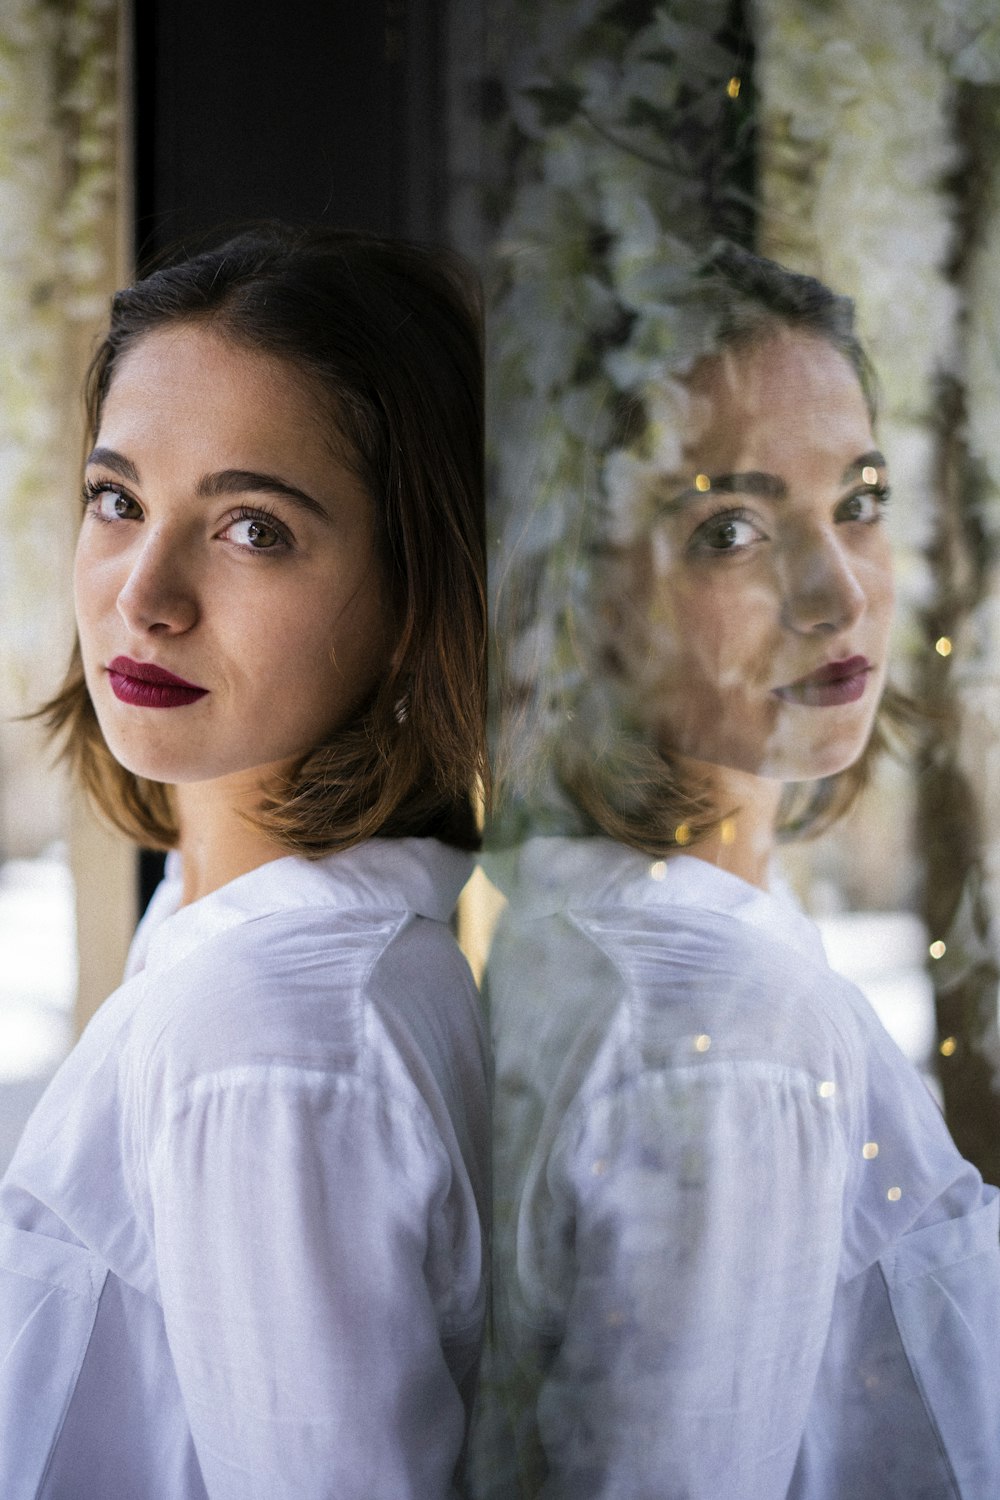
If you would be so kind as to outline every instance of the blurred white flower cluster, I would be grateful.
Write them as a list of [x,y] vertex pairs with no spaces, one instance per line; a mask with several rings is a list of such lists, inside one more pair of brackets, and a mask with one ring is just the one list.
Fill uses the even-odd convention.
[[628,7],[602,0],[516,0],[508,17],[502,75],[505,106],[496,154],[507,172],[496,186],[496,295],[492,305],[489,395],[495,541],[493,574],[503,658],[496,671],[520,764],[551,765],[548,747],[569,728],[600,744],[601,722],[610,711],[599,680],[587,672],[587,634],[593,622],[594,549],[626,540],[638,523],[645,478],[676,461],[682,390],[677,378],[710,343],[705,311],[685,295],[709,245],[719,234],[746,235],[748,199],[731,164],[746,154],[753,109],[741,88],[738,42],[726,40],[726,0],[677,0],[668,6]]
[[762,103],[762,251],[820,277],[855,298],[862,330],[876,361],[882,394],[881,426],[892,457],[897,490],[906,500],[897,517],[901,592],[913,609],[926,605],[932,585],[923,560],[933,537],[938,497],[933,484],[937,382],[939,375],[960,373],[966,329],[989,336],[978,312],[966,322],[952,264],[956,249],[956,206],[952,177],[964,164],[956,127],[957,90],[963,78],[984,82],[996,76],[1000,57],[1000,20],[991,0],[944,0],[932,7],[916,8],[906,0],[839,0],[803,6],[794,0],[757,0],[758,81]]
[[0,10],[0,373],[4,397],[0,414],[0,508],[6,544],[0,551],[3,651],[0,655],[0,687],[7,712],[26,706],[28,677],[37,693],[39,666],[52,668],[50,686],[61,671],[67,640],[66,562],[74,515],[73,496],[81,442],[78,385],[89,333],[105,311],[110,258],[115,250],[113,222],[117,144],[117,0],[5,0]]
[[[803,5],[799,0],[756,0],[757,81],[761,100],[761,249],[788,263],[821,276],[856,299],[861,328],[876,359],[881,384],[881,435],[891,463],[896,500],[893,515],[901,598],[898,656],[912,664],[917,694],[951,710],[961,727],[956,741],[942,731],[938,751],[950,758],[955,748],[980,812],[977,837],[990,907],[1000,911],[1000,571],[1000,123],[1000,12],[994,0],[941,0],[923,8],[902,0],[833,0]],[[969,835],[959,824],[949,832],[954,866],[968,856]],[[871,847],[892,844],[888,826],[871,836]]]
[[964,387],[970,444],[988,470],[992,494],[982,517],[987,531],[1000,533],[1000,328],[996,292],[1000,267],[1000,177],[994,156],[992,182],[977,183],[979,231],[967,275],[956,278],[955,261],[963,254],[955,178],[967,170],[966,147],[959,134],[959,92],[965,84],[1000,84],[1000,14],[993,0],[941,0],[932,7],[916,8],[906,0],[839,0],[803,6],[795,0],[756,0],[759,87],[762,100],[762,250],[820,277],[852,296],[880,375],[883,429],[890,444],[899,492],[905,494],[905,525],[898,523],[903,594],[915,608],[926,604],[931,585],[921,560],[932,543],[938,498],[933,483],[937,380],[943,373],[958,377]]

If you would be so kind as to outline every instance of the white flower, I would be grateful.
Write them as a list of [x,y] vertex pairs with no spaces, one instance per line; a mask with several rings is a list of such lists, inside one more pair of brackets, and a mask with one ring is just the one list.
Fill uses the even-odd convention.
[[6,523],[2,573],[5,711],[24,707],[15,696],[33,661],[60,661],[65,654],[66,613],[56,606],[66,593],[53,587],[53,535],[69,538],[78,451],[76,391],[67,392],[67,369],[75,365],[73,320],[93,325],[104,313],[110,239],[107,220],[114,200],[116,8],[112,0],[77,0],[63,7],[38,0],[6,0],[0,11],[0,246],[0,380],[5,395],[0,417],[0,510]]

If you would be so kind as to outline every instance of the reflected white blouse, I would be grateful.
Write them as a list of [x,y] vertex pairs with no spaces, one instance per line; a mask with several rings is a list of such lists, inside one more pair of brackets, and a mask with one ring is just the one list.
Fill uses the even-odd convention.
[[790,904],[690,856],[654,863],[607,840],[535,840],[499,878],[511,902],[486,969],[496,1067],[495,1330],[475,1444],[478,1495],[576,1500],[996,1500],[1000,1492],[1000,1241],[997,1194],[958,1153],[923,1082],[891,1041],[860,992],[829,969],[816,927]]
[[37,1106],[0,1188],[0,1496],[13,1500],[430,1500],[454,1494],[483,1319],[488,1126],[483,1045],[476,988],[446,924],[471,861],[434,840],[377,840],[318,862],[281,858],[180,910],[176,868],[161,887],[133,945],[126,982],[103,1006]]

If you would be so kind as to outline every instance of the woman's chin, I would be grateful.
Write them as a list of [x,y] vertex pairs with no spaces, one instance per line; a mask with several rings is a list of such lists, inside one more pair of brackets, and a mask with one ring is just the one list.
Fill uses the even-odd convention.
[[105,742],[115,761],[127,772],[144,781],[174,785],[213,779],[219,773],[205,763],[203,758],[192,754],[190,750],[181,751],[176,748],[159,747],[135,743],[131,740],[105,733]]
[[860,715],[831,714],[804,732],[805,726],[795,725],[795,732],[776,736],[762,756],[760,774],[787,782],[804,782],[821,780],[838,775],[848,770],[862,758],[870,742],[874,726],[874,713],[866,712]]
[[857,764],[863,755],[871,735],[867,735],[862,739],[846,744],[825,745],[808,754],[794,754],[780,758],[773,768],[762,773],[782,781],[799,783],[824,780],[841,774]]
[[127,753],[118,753],[113,747],[109,747],[114,759],[122,769],[138,779],[148,782],[172,785],[191,778],[179,773],[176,764],[161,758],[131,755]]

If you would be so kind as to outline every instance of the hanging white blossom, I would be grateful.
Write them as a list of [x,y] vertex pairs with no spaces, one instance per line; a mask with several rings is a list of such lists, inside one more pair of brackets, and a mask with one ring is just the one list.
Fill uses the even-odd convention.
[[[117,136],[115,0],[79,0],[68,6],[34,0],[9,0],[0,11],[0,214],[5,229],[0,239],[0,374],[5,395],[0,422],[0,507],[13,543],[2,555],[4,608],[15,639],[23,635],[29,656],[34,650],[47,613],[36,608],[40,590],[51,590],[53,518],[67,510],[71,497],[62,492],[67,452],[75,464],[81,435],[69,425],[78,419],[79,405],[72,388],[80,372],[68,369],[78,338],[73,325],[92,325],[105,314],[111,267]],[[24,671],[18,652],[5,652],[8,670]],[[56,522],[55,535],[67,535],[70,526]]]
[[[733,184],[709,171],[728,120],[741,109],[729,87],[737,65],[733,50],[718,43],[728,8],[723,0],[685,0],[654,10],[649,23],[632,31],[608,0],[553,0],[540,8],[523,1],[506,20],[503,75],[515,166],[501,190],[505,207],[495,236],[500,286],[491,316],[490,421],[495,506],[501,517],[493,571],[505,650],[497,674],[522,710],[516,739],[521,763],[552,767],[551,745],[571,725],[595,744],[620,710],[605,700],[607,680],[584,669],[587,633],[593,623],[593,547],[626,540],[638,522],[649,475],[676,458],[683,392],[676,378],[707,345],[709,330],[681,296],[710,241],[712,224],[741,208]],[[643,408],[643,453],[624,447],[615,429],[624,398]]]
[[[0,551],[0,710],[5,718],[33,707],[56,686],[65,663],[70,633],[68,572],[82,436],[79,383],[93,330],[104,315],[115,272],[117,167],[117,0],[6,0],[0,10],[0,360],[0,508],[5,544]],[[2,766],[7,803],[24,801],[26,790],[12,791],[20,775],[30,782],[36,768]],[[0,752],[16,753],[12,742]]]

